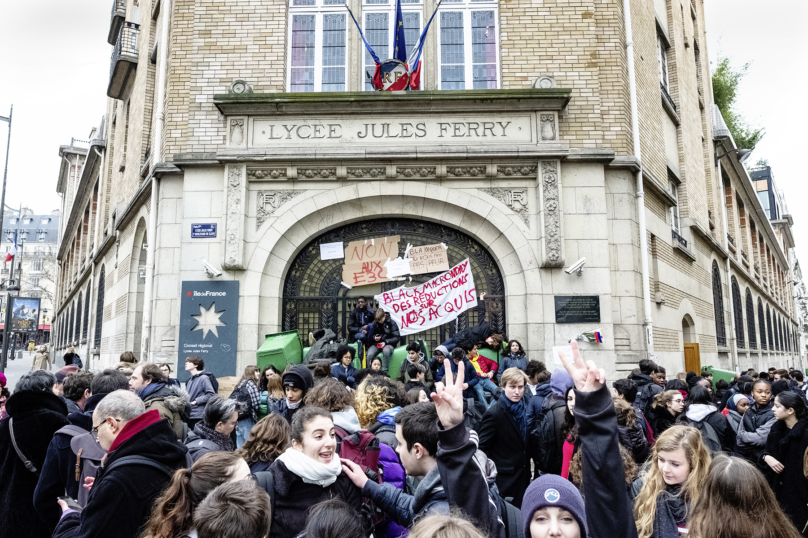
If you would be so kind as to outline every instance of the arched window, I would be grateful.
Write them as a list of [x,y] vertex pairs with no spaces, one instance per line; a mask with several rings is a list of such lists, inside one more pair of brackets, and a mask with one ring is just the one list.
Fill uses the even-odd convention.
[[765,318],[762,301],[758,298],[758,321],[760,337],[761,345],[761,350],[767,350],[768,348],[766,334]]
[[89,325],[89,316],[91,293],[91,288],[88,287],[86,294],[84,309],[84,313],[82,334],[82,338],[86,339],[88,335]]
[[79,293],[76,305],[77,311],[76,309],[75,328],[75,337],[77,341],[81,338],[82,318],[82,306],[83,306],[81,293]]
[[732,276],[731,284],[734,315],[734,321],[737,345],[737,347],[742,349],[746,347],[744,334],[742,304],[741,296],[738,284],[736,279]]
[[787,321],[785,321],[784,324],[784,332],[786,345],[786,349],[789,353],[790,352],[792,351],[791,346],[792,345],[791,340],[791,336],[788,329]]
[[755,318],[754,309],[754,302],[750,291],[747,287],[746,294],[746,303],[747,325],[747,329],[749,340],[749,349],[757,349],[757,342],[754,316]]
[[778,325],[780,345],[780,349],[781,351],[785,351],[786,350],[786,346],[784,340],[783,326],[783,322],[782,318],[778,313]]
[[781,335],[779,332],[779,318],[776,310],[773,315],[773,327],[775,342],[775,347],[777,351],[782,351]]
[[68,334],[69,336],[68,341],[69,339],[69,345],[72,345],[74,333],[74,308],[75,307],[71,306],[70,310]]
[[105,285],[105,267],[102,267],[98,281],[97,304],[96,309],[94,340],[94,348],[100,348],[102,335],[103,316]]
[[718,346],[726,346],[726,341],[723,299],[722,287],[720,275],[717,263],[714,260],[712,271],[712,280],[714,307],[714,313],[716,328],[716,340]]
[[768,304],[766,307],[766,321],[768,337],[768,350],[775,350],[772,330],[772,322],[770,310]]

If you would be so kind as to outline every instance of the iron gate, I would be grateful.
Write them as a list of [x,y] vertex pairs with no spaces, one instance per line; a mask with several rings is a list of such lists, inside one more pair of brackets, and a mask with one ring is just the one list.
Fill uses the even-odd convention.
[[[338,336],[348,338],[347,327],[350,313],[356,308],[356,298],[364,294],[361,287],[350,290],[341,285],[343,259],[320,260],[320,244],[338,242],[344,243],[378,237],[400,235],[399,255],[403,256],[407,244],[418,245],[443,243],[448,246],[449,265],[453,266],[468,257],[478,294],[485,292],[488,321],[495,333],[504,334],[506,326],[503,279],[495,261],[480,243],[458,230],[427,221],[398,218],[362,221],[341,227],[323,234],[308,244],[293,261],[285,280],[283,292],[283,330],[297,330],[304,346],[308,346],[308,334],[320,328],[331,328]],[[423,338],[431,349],[457,332],[478,323],[478,313],[475,308],[460,315],[455,321],[403,338],[401,342]],[[428,281],[439,273],[412,276],[412,285]],[[399,282],[386,282],[382,284],[383,292],[398,287]],[[371,305],[376,308],[372,295],[365,295]]]

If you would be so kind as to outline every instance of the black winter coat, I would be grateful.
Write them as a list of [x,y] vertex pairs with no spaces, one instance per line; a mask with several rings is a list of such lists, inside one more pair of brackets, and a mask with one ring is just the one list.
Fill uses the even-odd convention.
[[[778,420],[772,427],[767,440],[766,446],[760,456],[759,465],[767,471],[773,491],[782,509],[789,517],[798,530],[802,530],[808,521],[808,480],[803,473],[803,459],[808,447],[808,420],[802,418],[789,430],[783,421]],[[766,455],[772,456],[784,466],[784,470],[778,474],[774,473],[767,464],[763,461]]]
[[[715,430],[721,445],[723,451],[729,454],[734,452],[736,441],[736,435],[728,419],[720,412],[716,410],[708,414],[703,420]],[[677,423],[687,424],[692,422],[684,412],[677,419]]]
[[327,487],[306,483],[297,475],[288,470],[286,466],[282,461],[277,460],[270,466],[269,470],[273,475],[273,481],[275,496],[275,508],[272,519],[270,538],[292,538],[304,530],[310,508],[316,504],[334,497],[338,497],[345,502],[359,513],[362,505],[361,491],[351,481],[345,473],[340,473],[334,483]]
[[355,335],[361,331],[363,326],[372,324],[374,320],[374,310],[368,306],[363,310],[356,308],[350,313],[348,327],[349,332],[348,337],[349,342],[355,342]]
[[[377,324],[375,321],[368,326],[367,346],[370,346],[381,343],[395,347],[400,343],[400,332],[399,327],[395,321],[388,318],[381,324]],[[381,335],[381,340],[377,343],[374,336]]]
[[473,346],[485,341],[492,333],[491,328],[486,318],[486,308],[485,301],[478,301],[478,325],[463,330],[456,333],[452,339],[457,346],[470,350]]
[[658,439],[663,432],[675,424],[676,418],[667,408],[658,407],[654,407],[649,417],[650,423],[655,439]]
[[621,445],[630,451],[636,463],[640,465],[645,462],[650,453],[650,448],[644,432],[641,429],[637,422],[629,426],[618,426],[619,440]]
[[144,428],[122,443],[108,455],[103,467],[99,472],[89,496],[88,503],[81,513],[67,513],[56,527],[53,538],[98,538],[102,537],[135,538],[140,534],[142,527],[149,519],[154,501],[169,482],[170,476],[158,469],[142,465],[125,465],[106,471],[115,461],[127,456],[143,456],[174,469],[184,468],[186,464],[186,447],[178,442],[173,429],[167,420],[163,419]]
[[497,472],[496,483],[502,497],[512,497],[514,506],[521,507],[523,497],[530,480],[530,468],[527,447],[520,433],[516,422],[510,410],[502,406],[497,400],[487,410],[483,416],[479,429],[479,448],[496,464]]
[[47,538],[51,536],[51,529],[39,516],[34,508],[33,499],[39,476],[27,469],[17,454],[12,444],[9,430],[12,419],[14,434],[18,447],[23,454],[38,470],[42,470],[50,442],[55,432],[67,424],[67,409],[63,401],[51,392],[39,391],[21,391],[9,397],[6,408],[10,418],[0,422],[0,481],[2,492],[0,496],[0,538]]

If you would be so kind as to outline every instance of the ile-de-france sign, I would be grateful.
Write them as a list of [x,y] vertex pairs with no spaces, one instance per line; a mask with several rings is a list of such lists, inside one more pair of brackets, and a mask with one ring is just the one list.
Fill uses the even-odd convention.
[[404,116],[384,115],[380,117],[347,117],[343,116],[308,118],[255,118],[252,122],[251,146],[256,147],[282,147],[308,145],[344,147],[354,145],[366,146],[370,142],[374,144],[407,145],[446,145],[493,144],[535,144],[539,138],[535,114],[517,112],[512,114],[438,114],[431,116]]

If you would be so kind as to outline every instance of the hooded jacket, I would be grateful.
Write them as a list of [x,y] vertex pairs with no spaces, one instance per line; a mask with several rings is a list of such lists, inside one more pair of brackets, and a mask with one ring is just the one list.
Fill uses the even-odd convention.
[[[479,381],[474,368],[468,360],[464,358],[465,371],[465,378],[464,382],[468,384],[468,388],[463,391],[464,398],[474,398],[475,394],[473,388]],[[445,365],[441,365],[438,371],[436,381],[442,381],[445,375]],[[450,359],[451,368],[453,373],[456,374],[458,370],[458,366],[454,361]]]
[[[422,365],[425,369],[425,373],[424,384],[431,388],[434,384],[434,376],[429,363],[424,357],[419,355],[418,363]],[[398,380],[401,382],[406,384],[411,381],[408,371],[408,367],[411,363],[408,358],[402,363],[400,374]]]
[[[767,439],[765,448],[760,454],[758,465],[767,471],[770,480],[770,484],[781,507],[798,529],[804,529],[808,520],[808,506],[805,501],[808,497],[808,481],[803,471],[804,455],[808,449],[808,420],[800,419],[790,430],[783,421],[777,421],[772,427]],[[766,455],[772,456],[784,466],[784,470],[778,474],[772,472],[767,464],[763,461]]]
[[643,431],[636,421],[633,424],[624,426],[618,424],[618,433],[620,444],[631,452],[635,462],[639,465],[643,464],[650,454],[650,447]]
[[185,428],[183,421],[182,414],[190,401],[188,392],[180,387],[175,385],[160,384],[164,385],[146,396],[142,397],[147,411],[154,409],[158,411],[161,418],[167,419],[172,427],[178,439],[183,439],[185,436]]
[[536,393],[530,398],[527,410],[528,430],[531,431],[535,423],[543,417],[543,413],[542,409],[544,401],[552,392],[552,388],[550,383],[548,380],[545,384],[539,385],[536,389]]
[[633,405],[637,408],[644,412],[653,406],[655,396],[662,392],[662,388],[654,383],[649,375],[640,373],[634,373],[629,377],[637,386],[638,391],[637,396]]
[[[734,450],[736,439],[736,434],[725,416],[719,412],[714,405],[706,404],[691,404],[683,417],[688,421],[695,422],[705,422],[711,426],[715,431],[719,439],[722,449],[726,452],[731,454]],[[679,419],[686,423],[680,415]]]
[[348,325],[349,333],[349,342],[355,342],[355,335],[362,331],[362,327],[366,325],[368,326],[373,323],[375,311],[370,306],[366,306],[365,309],[356,308],[350,313]]
[[368,431],[374,434],[381,442],[395,450],[399,444],[396,435],[395,417],[402,407],[395,407],[390,409],[386,410],[379,414],[375,422],[371,423],[368,427]]
[[[222,446],[210,437],[202,428],[203,422],[195,424],[194,430],[189,433],[186,440],[185,445],[188,449],[188,452],[195,464],[203,455],[213,452],[226,450]],[[229,450],[233,451],[232,445]],[[229,437],[226,438],[229,442]],[[219,434],[223,437],[225,435]]]
[[496,379],[499,380],[503,372],[510,368],[514,367],[524,372],[526,370],[528,359],[525,354],[522,354],[513,356],[509,354],[502,357],[500,367],[496,375]]
[[0,422],[0,482],[2,489],[0,496],[0,538],[46,538],[51,536],[52,529],[37,514],[33,501],[34,493],[39,477],[27,469],[13,447],[9,430],[13,422],[13,431],[18,447],[24,456],[39,470],[43,469],[49,445],[55,432],[68,424],[66,405],[53,392],[39,391],[20,391],[10,396],[7,403],[9,418]]
[[736,436],[736,447],[740,453],[744,455],[750,462],[757,463],[759,455],[764,448],[770,431],[777,419],[773,416],[773,404],[774,398],[772,398],[766,406],[758,407],[757,404],[752,403],[744,414]]
[[191,407],[190,419],[195,420],[203,418],[206,403],[217,394],[216,393],[209,378],[212,374],[206,370],[203,370],[194,375],[186,381],[186,386],[189,402],[196,402]]
[[142,456],[173,469],[183,468],[186,464],[186,448],[178,443],[173,429],[166,420],[161,420],[155,413],[148,412],[125,424],[115,443],[124,435],[132,435],[117,445],[114,443],[91,489],[87,505],[81,513],[71,512],[64,515],[54,531],[53,538],[95,538],[100,537],[137,538],[144,523],[149,519],[154,501],[170,481],[171,476],[158,469],[149,466],[133,464],[124,464],[108,471],[114,462],[127,456]]

